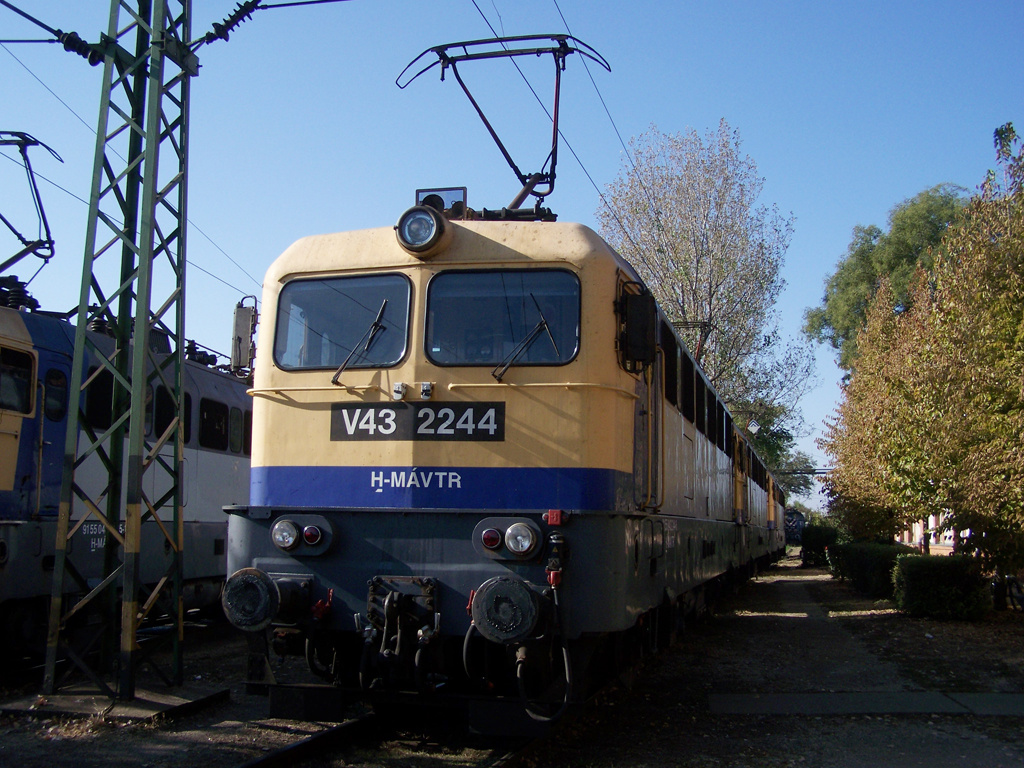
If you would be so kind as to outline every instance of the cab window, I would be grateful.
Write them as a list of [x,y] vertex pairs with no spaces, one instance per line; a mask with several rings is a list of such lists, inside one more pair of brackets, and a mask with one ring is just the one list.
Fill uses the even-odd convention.
[[404,275],[391,274],[302,280],[296,280],[285,285],[280,294],[274,343],[274,360],[284,370],[334,369],[344,364],[347,369],[392,367],[404,357],[407,343],[410,296],[410,283]]
[[31,355],[24,351],[7,348],[0,348],[0,409],[8,410],[26,414],[30,413],[32,409],[33,371],[33,359]]
[[427,297],[426,354],[431,361],[444,366],[561,365],[571,362],[578,352],[580,337],[580,282],[575,274],[565,270],[516,270],[454,271],[437,274],[429,284]]

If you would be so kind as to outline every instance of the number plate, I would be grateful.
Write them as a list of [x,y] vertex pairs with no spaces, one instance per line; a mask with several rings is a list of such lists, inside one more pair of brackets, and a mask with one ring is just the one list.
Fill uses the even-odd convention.
[[504,441],[505,402],[467,403],[413,403],[397,402],[385,404],[333,404],[331,414],[331,441]]

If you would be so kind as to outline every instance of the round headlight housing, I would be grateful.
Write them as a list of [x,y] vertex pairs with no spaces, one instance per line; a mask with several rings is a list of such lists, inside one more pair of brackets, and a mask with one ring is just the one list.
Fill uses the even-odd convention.
[[536,548],[537,542],[537,536],[534,530],[528,525],[524,523],[515,523],[506,530],[505,537],[505,543],[508,550],[518,556],[524,556],[528,555]]
[[299,543],[299,530],[295,523],[289,520],[279,520],[272,525],[271,533],[271,537],[275,545],[281,549],[287,551],[292,549]]
[[436,210],[427,206],[416,206],[406,211],[400,218],[395,228],[398,241],[403,248],[419,258],[427,258],[442,243],[448,228],[444,217]]

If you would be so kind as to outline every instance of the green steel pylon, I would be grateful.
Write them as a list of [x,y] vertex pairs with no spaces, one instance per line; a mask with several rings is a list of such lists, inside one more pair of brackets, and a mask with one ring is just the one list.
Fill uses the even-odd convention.
[[[81,402],[110,404],[110,419],[90,419],[78,408],[70,408],[59,516],[43,693],[51,694],[59,685],[56,672],[59,655],[68,658],[110,697],[133,699],[140,653],[137,635],[138,621],[156,606],[178,618],[173,647],[173,682],[182,683],[181,642],[183,627],[181,592],[183,531],[181,475],[184,432],[182,419],[189,100],[190,81],[198,72],[198,60],[189,48],[191,0],[112,0],[107,34],[92,49],[103,56],[104,74],[70,392],[81,392]],[[68,543],[85,522],[101,524],[106,533],[106,576],[98,586],[84,581],[68,557]],[[149,594],[139,580],[145,529],[160,531],[158,548],[171,551],[171,565],[157,589]],[[94,636],[96,656],[69,642],[69,628],[90,602],[108,617]],[[147,436],[147,403],[157,382],[172,393],[174,413],[164,434]],[[99,338],[85,332],[90,328],[108,328],[109,336]],[[86,594],[80,601],[66,599],[71,594]]]

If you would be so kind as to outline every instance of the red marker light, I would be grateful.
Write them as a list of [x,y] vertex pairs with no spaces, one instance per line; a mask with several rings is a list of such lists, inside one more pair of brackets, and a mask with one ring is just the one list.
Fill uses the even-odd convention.
[[304,526],[302,533],[303,539],[306,544],[312,546],[319,544],[323,537],[322,532],[319,527],[314,525]]
[[501,532],[492,528],[484,531],[481,535],[481,540],[484,547],[493,550],[501,546],[503,539]]

